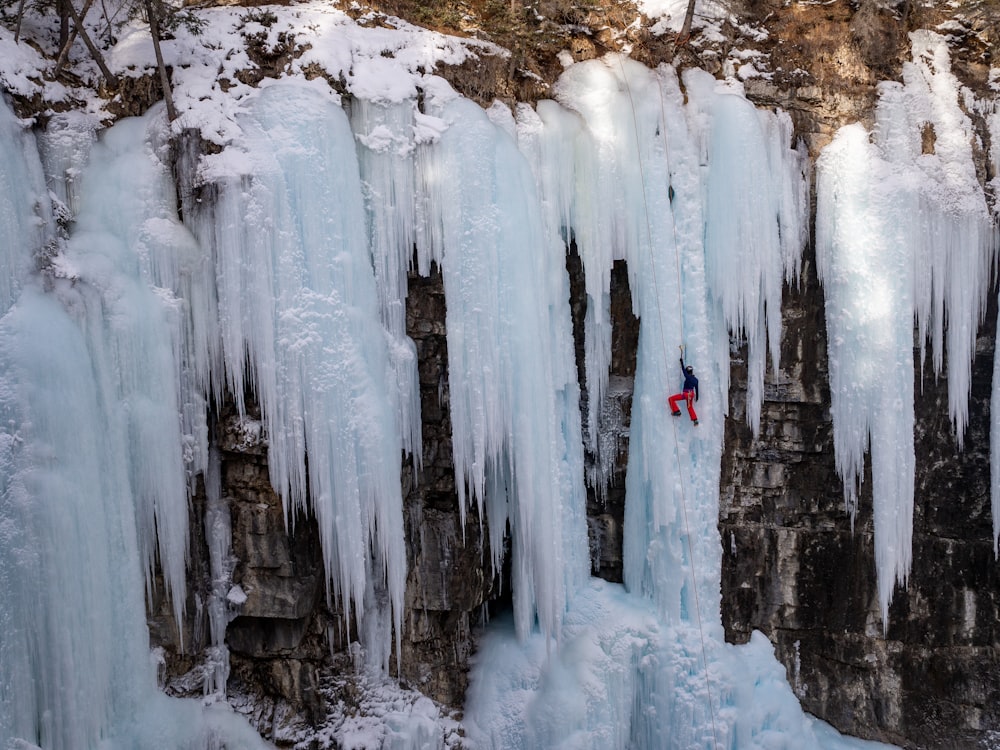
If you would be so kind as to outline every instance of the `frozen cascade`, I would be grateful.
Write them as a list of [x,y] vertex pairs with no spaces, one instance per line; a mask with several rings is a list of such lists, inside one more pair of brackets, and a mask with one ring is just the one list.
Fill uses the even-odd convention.
[[411,98],[399,103],[373,102],[363,99],[354,99],[351,108],[351,121],[359,146],[357,151],[368,222],[368,234],[375,274],[381,319],[389,334],[389,355],[396,377],[396,384],[399,394],[399,417],[404,450],[414,456],[415,469],[419,470],[421,461],[421,426],[416,354],[415,346],[406,334],[405,320],[407,288],[407,273],[412,261],[418,226],[414,151],[420,139],[414,137],[416,106]]
[[[766,639],[758,636],[743,648],[724,644],[719,610],[720,546],[717,523],[723,416],[721,383],[728,368],[728,321],[719,308],[753,299],[752,312],[779,307],[782,274],[793,273],[797,262],[777,231],[769,235],[771,264],[738,289],[714,290],[710,285],[703,219],[713,186],[721,191],[731,147],[702,148],[714,140],[747,137],[734,129],[711,125],[712,112],[747,117],[749,105],[711,99],[739,95],[696,80],[687,88],[702,85],[697,104],[685,105],[672,69],[652,71],[629,61],[611,58],[571,66],[555,88],[559,101],[518,110],[519,145],[535,167],[544,221],[577,242],[588,275],[587,357],[597,360],[608,317],[591,311],[607,303],[607,288],[594,281],[606,278],[616,256],[628,260],[634,306],[641,322],[631,426],[626,506],[626,590],[595,579],[578,591],[564,618],[559,652],[549,653],[540,635],[518,642],[513,623],[495,623],[479,647],[465,710],[470,736],[486,748],[588,748],[833,748],[878,747],[846,739],[803,714]],[[804,236],[794,217],[804,217],[802,152],[789,149],[782,118],[763,112],[750,148],[775,156],[758,190],[771,198],[755,208],[800,240]],[[675,391],[680,379],[675,350],[687,335],[688,357],[702,376],[701,425],[670,418],[663,395]],[[608,368],[587,362],[589,388]]]
[[[148,569],[152,532],[162,530],[158,551],[167,576],[178,555],[183,574],[185,535],[177,538],[173,516],[186,512],[176,401],[170,399],[175,366],[158,358],[172,355],[172,337],[162,329],[165,296],[143,286],[138,255],[128,261],[125,243],[147,218],[124,163],[147,178],[151,169],[145,143],[147,121],[127,121],[107,133],[82,178],[89,186],[64,254],[53,259],[52,293],[43,293],[36,277],[16,278],[24,293],[0,321],[0,410],[2,414],[0,508],[0,742],[5,746],[37,746],[49,750],[89,750],[93,748],[219,748],[227,742],[251,749],[264,744],[226,705],[207,708],[195,702],[170,699],[158,691],[145,618],[143,568]],[[0,175],[30,174],[24,193],[37,196],[46,194],[39,160],[25,172],[24,134],[3,143]],[[174,446],[163,446],[130,424],[126,407],[150,421],[147,426],[166,430]],[[181,509],[166,506],[172,496],[140,497],[160,480],[167,491],[180,486]],[[38,251],[29,232],[12,245],[22,263]],[[9,219],[28,227],[40,212],[26,205],[19,215],[2,217],[6,233]],[[172,434],[149,402],[173,404]],[[142,195],[156,211],[156,179]],[[168,467],[149,452],[162,451],[176,480],[165,477]],[[118,206],[117,222],[101,211],[104,206]],[[183,598],[183,577],[172,585],[175,597]],[[146,363],[164,366],[162,373],[150,374]],[[82,142],[93,142],[92,132],[83,133]],[[10,114],[0,102],[0,118]]]
[[[164,141],[155,117],[124,123],[100,139],[100,162],[85,167],[94,132],[70,122],[45,146],[52,190],[79,217],[74,235],[53,266],[62,307],[33,287],[0,324],[0,406],[22,430],[4,442],[6,474],[0,529],[57,525],[66,514],[25,512],[38,455],[57,462],[74,434],[108,433],[110,447],[93,448],[82,481],[115,484],[114,492],[88,493],[114,509],[84,508],[79,524],[125,524],[111,549],[86,551],[96,568],[112,557],[123,582],[115,592],[122,667],[95,656],[97,677],[120,669],[134,692],[100,703],[119,684],[74,692],[93,702],[75,731],[110,736],[122,747],[214,747],[226,731],[241,748],[255,745],[221,708],[166,700],[153,689],[142,619],[142,570],[157,556],[174,565],[182,546],[148,536],[178,517],[168,501],[196,471],[210,471],[204,399],[229,388],[241,403],[248,383],[264,411],[273,479],[292,522],[308,495],[320,523],[328,577],[346,609],[365,610],[362,628],[383,667],[388,620],[399,630],[404,563],[399,492],[400,448],[419,449],[411,349],[401,326],[404,275],[414,240],[418,271],[441,265],[448,299],[449,368],[458,482],[486,512],[498,555],[505,524],[511,523],[516,601],[513,622],[488,634],[476,668],[494,682],[474,680],[467,717],[495,747],[855,747],[803,716],[766,641],[735,649],[723,644],[719,619],[717,500],[730,333],[750,344],[752,383],[772,353],[782,274],[795,275],[802,163],[781,116],[757,111],[709,78],[684,79],[692,103],[684,104],[674,72],[610,58],[571,67],[557,89],[558,101],[487,116],[432,77],[421,77],[426,115],[404,100],[359,102],[348,119],[321,79],[299,85],[271,83],[241,100],[234,143],[200,163],[199,201],[181,191],[195,244],[176,221],[166,173],[156,159]],[[588,299],[586,365],[593,409],[607,387],[610,334],[608,287],[613,260],[628,260],[635,311],[642,320],[629,464],[626,575],[629,589],[586,580],[581,438],[563,252],[572,237],[584,258]],[[758,259],[727,245],[733,227],[705,227],[722,203],[734,137],[767,156],[768,179],[742,172],[735,181],[762,199],[732,196],[739,208],[721,219],[748,228],[761,212]],[[107,600],[109,581],[71,567],[85,556],[73,531],[45,553],[72,556],[41,569],[33,555],[0,556],[0,576],[34,582],[69,570]],[[679,384],[674,348],[683,342],[703,381],[702,426],[669,418],[663,400]],[[177,450],[148,457],[159,445],[147,434],[124,446],[145,398],[173,413]],[[131,496],[169,463],[177,477],[146,498]],[[128,348],[164,368],[159,378],[135,364],[115,372]],[[4,698],[33,667],[19,661],[0,681]],[[728,260],[747,270],[743,285],[712,276]],[[76,465],[44,475],[80,490]],[[71,360],[37,378],[38,362],[50,356]],[[45,431],[68,415],[77,429],[51,436]],[[723,112],[747,126],[749,134],[713,121]],[[225,547],[218,546],[219,592],[225,577]],[[142,176],[143,192],[129,182],[127,164]],[[93,746],[75,734],[60,747]],[[13,608],[0,611],[4,624],[23,616]],[[84,170],[85,191],[65,166]],[[36,620],[58,622],[52,604]],[[94,206],[93,192],[121,213]],[[98,310],[136,313],[104,320]],[[47,647],[46,654],[72,653],[72,646]],[[17,207],[17,221],[35,221]]]
[[[134,500],[140,552],[145,564],[147,586],[150,590],[157,561],[179,624],[183,613],[188,532],[188,509],[180,415],[181,304],[171,289],[158,285],[162,278],[175,278],[178,274],[159,269],[159,264],[174,264],[197,249],[192,238],[177,219],[169,169],[155,156],[149,134],[163,125],[152,115],[123,122],[88,149],[93,137],[91,128],[57,128],[52,139],[42,139],[41,150],[47,176],[83,173],[79,191],[79,208],[64,252],[54,260],[57,273],[80,282],[78,314],[92,355],[101,397],[110,417],[108,441],[121,445],[128,459],[126,480]],[[77,147],[55,148],[55,137],[62,145],[76,143]]]
[[[795,274],[804,236],[805,197],[804,154],[789,148],[791,132],[787,118],[754,109],[742,96],[699,71],[689,71],[685,82],[690,104],[685,106],[675,72],[667,66],[654,72],[633,61],[614,56],[569,67],[556,86],[557,101],[578,116],[541,102],[537,112],[548,128],[552,156],[541,164],[549,186],[542,203],[558,209],[564,235],[574,237],[584,263],[587,289],[586,370],[592,412],[606,391],[610,350],[607,314],[611,262],[620,257],[628,262],[634,309],[641,321],[627,480],[625,578],[629,587],[657,599],[670,620],[694,615],[691,586],[681,595],[682,581],[672,566],[689,552],[683,550],[685,505],[698,515],[693,524],[715,535],[723,395],[728,389],[729,327],[737,338],[749,337],[752,351],[765,351],[764,311],[772,357],[776,364],[782,276]],[[676,392],[680,377],[675,347],[687,343],[687,360],[707,375],[698,407],[708,415],[696,440],[666,417],[664,395]],[[702,558],[682,563],[689,576],[693,567],[706,594],[701,615],[718,621],[718,556],[711,547],[691,550]],[[767,156],[752,174],[734,152],[755,151]],[[735,242],[734,237],[760,226],[753,242]],[[723,266],[746,265],[746,274],[722,273]],[[700,468],[678,478],[691,461]],[[740,193],[757,195],[757,201],[741,198]],[[757,380],[763,384],[763,355]]]
[[[790,150],[791,124],[788,116],[755,109],[738,93],[702,71],[687,71],[684,85],[692,104],[684,109],[675,71],[663,66],[655,77],[639,63],[614,57],[570,67],[557,84],[556,97],[567,109],[541,101],[537,115],[560,130],[552,148],[562,152],[552,162],[549,193],[542,198],[559,216],[565,237],[574,239],[585,268],[586,309],[586,381],[589,393],[586,434],[598,459],[593,484],[603,486],[613,457],[602,455],[595,442],[610,363],[609,287],[612,262],[621,257],[628,261],[636,314],[656,309],[661,352],[653,355],[672,368],[674,347],[691,339],[690,359],[700,367],[714,366],[713,379],[728,393],[729,332],[747,341],[751,360],[747,420],[758,430],[766,351],[770,350],[773,368],[777,368],[782,280],[797,278],[800,253],[808,234],[806,160],[803,150]],[[707,273],[714,335],[707,338],[693,336],[688,306],[700,304],[686,286],[697,287]],[[655,293],[643,303],[640,279],[656,280]],[[650,268],[650,246],[663,252],[662,269]],[[699,261],[679,278],[681,264],[688,262],[688,248]],[[660,394],[675,391],[674,372]],[[757,161],[746,159],[746,153],[760,154]]]
[[[244,134],[220,154],[204,158],[201,176],[216,194],[214,203],[186,218],[205,247],[213,253],[226,381],[244,415],[243,386],[249,382],[259,401],[269,446],[269,468],[272,484],[283,498],[287,519],[293,523],[296,510],[306,510],[307,495],[319,527],[330,593],[343,604],[347,624],[363,614],[366,593],[372,585],[385,587],[398,640],[406,568],[400,488],[399,388],[390,360],[391,337],[380,322],[376,287],[365,229],[366,224],[354,139],[346,114],[330,95],[300,84],[275,84],[248,101],[238,122]],[[388,668],[388,643],[368,644],[374,658]]]
[[426,192],[431,257],[440,258],[447,304],[448,367],[455,469],[462,507],[466,479],[472,500],[486,512],[495,567],[499,565],[507,522],[512,536],[513,591],[518,634],[526,636],[536,617],[544,633],[558,635],[563,610],[588,569],[577,393],[571,343],[565,338],[549,340],[554,331],[569,336],[568,284],[561,256],[549,257],[554,238],[540,220],[535,178],[512,138],[472,102],[458,97],[443,81],[427,80],[426,113],[449,125],[437,142],[422,149],[420,178]]
[[871,449],[877,578],[884,628],[895,583],[905,584],[911,561],[914,468],[913,415],[914,322],[923,360],[925,346],[930,339],[932,371],[939,375],[947,352],[949,411],[960,447],[966,426],[976,331],[984,313],[996,232],[971,158],[972,125],[959,104],[960,86],[951,73],[945,39],[928,31],[911,34],[914,60],[904,66],[903,83],[887,82],[880,85],[874,139],[859,124],[842,128],[817,163],[817,268],[826,290],[831,392],[837,469],[844,481],[846,505],[855,510],[867,449]]

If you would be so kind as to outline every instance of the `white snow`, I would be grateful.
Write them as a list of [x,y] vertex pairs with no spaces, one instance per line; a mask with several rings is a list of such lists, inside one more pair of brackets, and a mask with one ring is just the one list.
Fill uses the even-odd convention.
[[608,750],[632,748],[738,748],[742,750],[796,750],[804,747],[819,750],[885,750],[890,746],[843,737],[828,725],[803,713],[768,640],[758,631],[745,646],[732,646],[714,637],[702,642],[696,627],[665,625],[651,602],[628,594],[620,586],[596,580],[580,591],[565,621],[559,653],[547,655],[543,640],[536,635],[525,642],[518,641],[508,620],[492,624],[476,654],[464,721],[470,737],[477,747],[529,750]]

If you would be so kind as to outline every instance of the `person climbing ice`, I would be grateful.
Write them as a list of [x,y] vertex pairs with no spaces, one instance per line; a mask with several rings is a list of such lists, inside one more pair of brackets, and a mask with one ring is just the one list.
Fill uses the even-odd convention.
[[679,348],[681,352],[680,360],[684,381],[681,393],[674,394],[668,400],[673,416],[681,416],[679,401],[683,399],[686,403],[689,416],[694,425],[698,425],[698,418],[693,405],[698,399],[698,380],[694,373],[693,367],[685,364],[684,357],[685,346],[680,344]]

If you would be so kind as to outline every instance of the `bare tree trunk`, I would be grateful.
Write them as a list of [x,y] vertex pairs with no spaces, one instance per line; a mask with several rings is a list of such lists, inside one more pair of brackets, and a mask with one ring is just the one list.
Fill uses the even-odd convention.
[[686,12],[682,27],[676,39],[675,46],[681,46],[687,43],[688,39],[690,38],[691,30],[695,8],[696,0],[688,0]]
[[68,0],[57,0],[56,6],[59,17],[60,24],[59,37],[59,48],[62,49],[66,45],[70,32],[70,19],[68,11],[66,7]]
[[20,0],[18,7],[15,35],[14,36],[14,41],[16,45],[19,41],[19,38],[24,9],[25,8],[26,0]]
[[73,19],[75,27],[104,76],[109,86],[116,89],[118,86],[118,80],[111,72],[107,66],[99,50],[90,38],[83,26],[82,21],[72,4],[71,0],[67,0],[66,5]]
[[170,83],[163,58],[160,43],[161,39],[159,21],[155,0],[144,0],[158,69],[169,122],[173,122],[178,116],[174,105]]
[[[77,29],[75,25],[73,29],[68,31],[64,40],[61,33],[61,50],[56,62],[54,71],[57,76],[65,65],[68,58],[68,54],[77,35]],[[85,18],[94,0],[87,0],[80,14],[81,23]],[[69,4],[69,0],[59,0],[59,3],[63,8]],[[69,17],[65,10],[61,9],[60,12],[67,18]]]

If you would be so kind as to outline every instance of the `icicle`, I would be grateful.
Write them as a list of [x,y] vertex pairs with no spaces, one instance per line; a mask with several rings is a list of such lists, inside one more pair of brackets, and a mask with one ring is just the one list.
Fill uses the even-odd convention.
[[911,559],[914,470],[913,423],[913,322],[915,318],[923,362],[925,344],[930,339],[934,374],[941,372],[947,347],[949,408],[960,448],[964,440],[976,332],[983,313],[993,251],[993,227],[970,153],[971,123],[958,104],[959,86],[950,69],[945,41],[935,33],[913,33],[914,62],[904,66],[904,82],[880,84],[874,144],[860,125],[842,129],[820,157],[817,167],[817,261],[820,278],[827,290],[827,316],[836,459],[848,507],[854,512],[867,449],[871,449],[877,578],[884,627],[895,583],[905,583]]
[[[267,434],[270,479],[284,500],[286,518],[292,518],[296,509],[311,510],[318,521],[330,593],[342,602],[348,622],[361,614],[371,580],[385,581],[397,643],[400,637],[406,562],[403,538],[400,478],[399,384],[390,364],[390,336],[380,321],[377,290],[367,238],[354,136],[343,109],[311,87],[279,83],[264,90],[246,105],[247,113],[238,119],[245,133],[239,143],[204,161],[201,174],[218,194],[211,210],[188,217],[200,238],[213,250],[223,353],[228,383],[242,412],[244,383],[250,383],[259,401]],[[389,653],[384,644],[369,644],[372,654]],[[380,248],[399,254],[398,246]]]
[[351,122],[357,138],[360,170],[365,199],[369,239],[374,267],[381,319],[388,332],[389,356],[396,382],[396,389],[389,394],[396,398],[404,450],[414,456],[415,469],[419,471],[421,463],[421,427],[418,377],[415,345],[406,335],[407,270],[411,264],[415,245],[417,220],[415,195],[414,152],[417,146],[414,118],[416,113],[415,102],[410,98],[399,104],[381,104],[355,99],[351,111]]
[[568,339],[549,340],[555,330],[569,336],[568,284],[564,265],[545,252],[554,245],[538,214],[535,180],[511,138],[497,128],[477,106],[444,88],[427,91],[427,113],[452,125],[422,157],[422,181],[428,191],[429,225],[438,227],[447,309],[449,383],[456,478],[464,511],[466,480],[470,497],[487,516],[496,566],[508,519],[512,538],[513,588],[518,633],[526,636],[536,616],[544,633],[556,634],[571,590],[583,578],[585,541],[581,509],[582,488],[574,489],[568,465],[579,437]]

